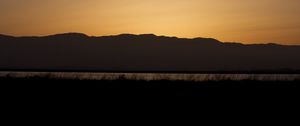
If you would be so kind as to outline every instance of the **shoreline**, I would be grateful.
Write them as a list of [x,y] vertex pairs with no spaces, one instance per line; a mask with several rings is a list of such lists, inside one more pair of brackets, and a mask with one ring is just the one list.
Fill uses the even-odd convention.
[[33,77],[42,78],[61,79],[84,80],[114,80],[123,79],[132,80],[157,81],[161,80],[178,81],[193,81],[197,82],[206,81],[242,81],[246,80],[259,81],[289,81],[300,80],[300,74],[224,74],[220,73],[216,74],[208,74],[210,73],[202,74],[200,73],[196,74],[188,73],[190,74],[178,73],[107,73],[103,72],[99,73],[95,72],[18,72],[10,71],[4,72],[0,72],[0,77],[23,78],[28,78]]

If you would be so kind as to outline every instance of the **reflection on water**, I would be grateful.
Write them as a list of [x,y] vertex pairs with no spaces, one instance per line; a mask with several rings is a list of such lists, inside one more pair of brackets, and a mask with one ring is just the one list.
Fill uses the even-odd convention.
[[59,78],[71,79],[94,80],[113,80],[121,78],[133,80],[175,80],[196,81],[207,81],[212,80],[216,81],[225,80],[248,80],[271,81],[287,81],[300,80],[300,74],[183,74],[161,73],[102,73],[80,72],[11,72],[7,71],[9,72],[0,72],[0,77],[16,77],[20,78],[27,77],[36,77]]

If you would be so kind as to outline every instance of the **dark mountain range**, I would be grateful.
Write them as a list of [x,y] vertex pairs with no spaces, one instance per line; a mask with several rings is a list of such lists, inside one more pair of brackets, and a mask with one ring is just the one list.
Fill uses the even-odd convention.
[[5,70],[22,70],[26,69],[35,70],[47,70],[98,71],[134,71],[138,72],[146,71],[189,72],[206,72],[229,71],[281,71],[300,70],[300,46],[288,46],[273,44],[256,44],[248,45],[237,43],[224,43],[215,39],[207,38],[202,38],[188,39],[172,37],[158,36],[151,34],[134,35],[126,34],[111,36],[93,37],[78,33],[68,33],[66,34],[60,34],[42,37],[16,37],[0,35],[0,69]]

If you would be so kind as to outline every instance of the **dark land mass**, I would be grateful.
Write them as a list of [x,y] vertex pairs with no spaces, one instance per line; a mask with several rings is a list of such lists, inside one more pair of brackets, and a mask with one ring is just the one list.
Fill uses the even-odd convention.
[[[194,116],[198,114],[211,115],[208,117],[213,117],[220,113],[222,117],[229,116],[228,113],[233,114],[238,113],[237,115],[244,119],[246,117],[241,115],[250,113],[257,114],[265,119],[265,114],[259,115],[261,113],[275,114],[272,116],[277,116],[281,112],[289,112],[296,113],[299,108],[299,93],[300,85],[299,81],[279,82],[260,82],[247,80],[243,81],[198,82],[178,81],[169,81],[165,80],[157,81],[139,81],[120,79],[111,81],[107,80],[94,81],[88,80],[76,80],[44,78],[34,78],[0,78],[0,89],[2,108],[9,111],[10,114],[15,114],[14,111],[23,112],[24,116],[28,116],[28,113],[35,113],[32,111],[37,111],[41,113],[53,113],[54,115],[65,119],[66,114],[60,114],[65,113],[78,117],[78,113],[89,113],[87,114],[82,114],[88,118],[98,118],[98,115],[115,119],[116,115],[123,118],[132,117],[127,113],[134,114],[144,119],[146,114],[151,113],[166,117],[166,113],[174,116],[178,116],[182,113],[193,114],[188,117]],[[45,116],[40,117],[45,119]]]
[[58,97],[65,95],[72,97],[85,97],[87,96],[108,98],[112,97],[117,98],[144,98],[155,97],[159,98],[164,97],[179,97],[186,96],[214,97],[220,98],[241,97],[253,97],[264,98],[268,97],[279,98],[290,98],[299,96],[300,81],[254,81],[250,80],[238,81],[206,81],[202,82],[186,81],[174,81],[166,80],[148,81],[128,80],[121,78],[114,80],[88,80],[66,79],[60,79],[37,77],[22,78],[2,77],[0,78],[1,90],[4,96],[17,95],[32,95],[33,97],[37,97],[45,95],[50,96],[54,96],[58,95]]
[[[113,36],[94,37],[76,33],[70,33],[39,37],[17,37],[0,35],[0,70],[25,71],[42,71],[101,72],[135,72],[176,73],[300,73],[300,46],[287,46],[275,44],[258,44],[246,45],[238,43],[228,43],[209,38],[186,39],[173,37],[157,36],[151,34],[139,35],[126,34]],[[157,81],[138,81],[122,79],[114,80],[100,80],[96,81],[88,80],[75,80],[32,77],[34,78],[13,78],[5,77],[0,79],[0,89],[2,108],[8,110],[11,115],[20,115],[11,111],[28,110],[23,117],[29,117],[33,110],[43,111],[48,110],[56,116],[61,115],[64,120],[66,116],[61,113],[69,109],[71,114],[78,115],[79,109],[86,109],[96,115],[102,114],[104,109],[114,116],[119,115],[113,111],[129,110],[122,117],[127,117],[132,114],[132,110],[159,110],[156,114],[169,110],[173,113],[177,113],[179,109],[190,109],[189,111],[201,110],[200,114],[205,110],[211,114],[216,115],[212,110],[227,110],[226,116],[232,114],[232,110],[257,110],[257,108],[268,109],[273,113],[277,113],[280,108],[285,110],[289,109],[292,113],[298,106],[300,81],[281,81],[275,82],[246,80],[242,81],[218,81],[198,82],[161,80]],[[95,110],[102,110],[96,113]],[[81,114],[85,116],[90,114]]]
[[300,73],[300,46],[292,46],[273,44],[251,44],[247,45],[238,43],[221,42],[215,39],[209,38],[200,38],[188,39],[162,36],[158,36],[151,34],[136,35],[126,34],[111,36],[94,37],[78,33],[68,33],[39,37],[17,37],[0,35],[0,69],[18,71],[22,70],[33,71],[78,71],[131,72],[142,72],[199,73],[289,73]]

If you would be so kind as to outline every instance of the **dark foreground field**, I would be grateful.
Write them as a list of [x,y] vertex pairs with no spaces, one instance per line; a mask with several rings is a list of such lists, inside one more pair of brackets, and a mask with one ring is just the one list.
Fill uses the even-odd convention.
[[[222,118],[233,113],[234,110],[247,115],[247,113],[266,112],[277,113],[281,109],[293,112],[297,107],[300,85],[299,81],[287,82],[269,82],[247,81],[194,82],[178,81],[169,81],[165,80],[159,81],[137,81],[121,79],[111,81],[107,80],[96,81],[86,80],[53,79],[47,78],[0,78],[0,91],[2,104],[7,106],[1,107],[8,110],[24,111],[25,116],[33,110],[43,113],[46,109],[46,114],[53,112],[55,116],[63,116],[62,119],[65,119],[64,115],[59,113],[66,112],[74,116],[78,116],[78,112],[90,112],[98,116],[104,113],[104,116],[115,118],[116,115],[120,118],[119,112],[121,114],[121,118],[125,118],[135,112],[139,112],[135,116],[142,118],[149,113],[153,113],[155,117],[160,116],[166,116],[159,113],[167,113],[174,116],[179,114],[179,112],[190,112],[196,115],[206,113],[210,114],[209,118],[215,119],[216,112],[223,113]],[[80,116],[91,116],[89,113]],[[242,115],[240,118],[244,118]]]
[[88,95],[110,97],[108,96],[122,97],[165,96],[235,96],[258,96],[262,95],[267,96],[295,96],[300,94],[300,81],[280,81],[276,82],[264,81],[253,81],[249,80],[239,81],[209,81],[205,82],[173,81],[166,80],[154,81],[143,81],[127,80],[121,78],[117,80],[80,80],[43,78],[39,77],[23,78],[18,78],[2,77],[0,80],[2,93],[6,92],[10,94],[30,94],[30,93],[35,95],[46,94],[58,95],[63,94],[76,94],[80,93],[84,95]]
[[147,110],[151,112],[161,112],[166,110],[175,113],[182,109],[192,111],[196,110],[207,111],[218,111],[225,110],[230,112],[233,110],[239,111],[241,109],[250,111],[259,109],[268,110],[272,112],[278,112],[278,109],[291,109],[293,112],[298,106],[300,84],[298,81],[288,82],[269,82],[247,81],[195,82],[173,81],[161,80],[163,81],[136,81],[121,79],[111,81],[107,80],[95,81],[85,80],[52,79],[46,78],[0,78],[0,86],[1,101],[8,107],[19,108],[16,110],[29,110],[39,108],[55,111],[63,109],[69,110],[76,113],[78,109],[87,109],[92,112],[96,110],[107,111],[116,111],[118,112],[126,110],[126,114],[133,111]]

